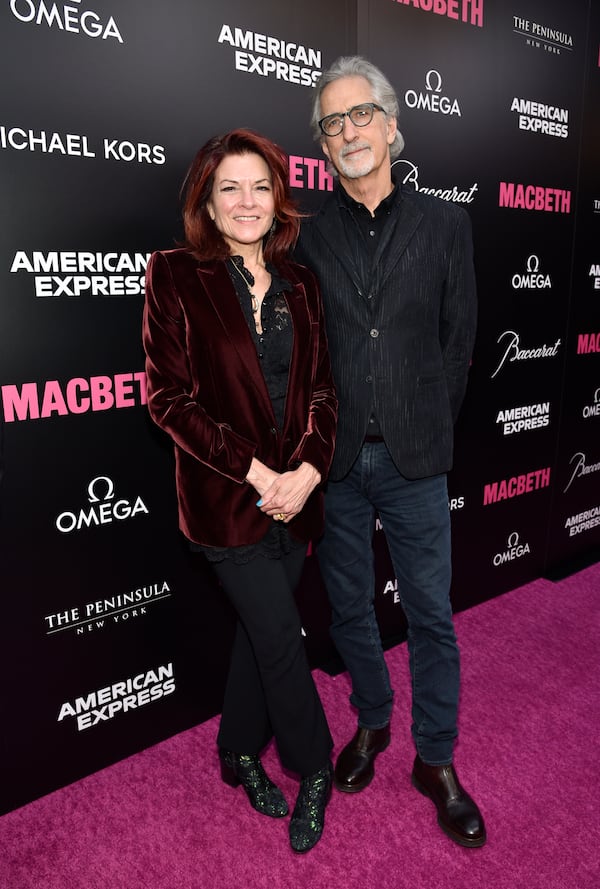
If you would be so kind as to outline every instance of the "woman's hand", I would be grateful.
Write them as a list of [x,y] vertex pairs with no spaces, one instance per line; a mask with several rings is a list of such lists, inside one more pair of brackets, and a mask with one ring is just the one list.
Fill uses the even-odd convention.
[[246,482],[253,486],[261,498],[267,492],[280,476],[279,474],[254,457],[251,462],[250,468],[246,477]]
[[281,514],[286,517],[279,520],[287,523],[301,511],[310,495],[321,480],[321,476],[317,469],[304,461],[297,469],[277,475],[270,486],[262,495],[260,509],[267,514],[277,518]]

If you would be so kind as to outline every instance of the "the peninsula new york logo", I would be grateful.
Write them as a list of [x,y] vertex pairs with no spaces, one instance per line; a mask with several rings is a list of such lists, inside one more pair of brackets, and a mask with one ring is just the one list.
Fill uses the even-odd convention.
[[558,56],[572,52],[574,47],[573,38],[569,33],[557,27],[544,23],[537,22],[518,15],[512,15],[513,32],[530,48]]

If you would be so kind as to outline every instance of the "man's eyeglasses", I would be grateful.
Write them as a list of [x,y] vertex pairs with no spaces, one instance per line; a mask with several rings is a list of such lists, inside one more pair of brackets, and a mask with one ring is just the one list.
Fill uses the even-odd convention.
[[341,112],[328,115],[320,120],[318,124],[322,133],[327,136],[332,137],[339,135],[343,131],[344,123],[344,118],[348,117],[354,126],[359,127],[364,127],[371,123],[375,111],[386,112],[379,104],[369,102],[357,105],[345,112]]

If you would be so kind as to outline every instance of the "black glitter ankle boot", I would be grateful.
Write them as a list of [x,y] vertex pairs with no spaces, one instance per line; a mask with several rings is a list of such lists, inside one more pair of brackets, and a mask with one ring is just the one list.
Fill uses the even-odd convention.
[[258,756],[238,754],[220,748],[219,755],[221,766],[221,773],[223,781],[233,788],[242,785],[253,808],[262,814],[272,817],[282,817],[288,814],[288,805],[281,791],[268,777]]
[[302,779],[299,793],[289,826],[290,841],[292,849],[297,852],[302,853],[309,851],[319,840],[323,831],[326,806],[331,796],[333,767],[330,761],[326,766],[311,776]]

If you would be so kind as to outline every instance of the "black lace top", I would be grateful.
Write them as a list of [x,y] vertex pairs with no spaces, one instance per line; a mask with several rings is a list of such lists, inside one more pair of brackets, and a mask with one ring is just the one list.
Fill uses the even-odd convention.
[[232,256],[226,263],[256,348],[278,426],[281,430],[283,425],[285,404],[293,337],[293,328],[285,293],[291,291],[292,287],[288,281],[280,277],[274,267],[268,266],[267,269],[271,275],[271,283],[265,295],[261,308],[261,322],[262,332],[258,334],[252,307],[252,299],[248,285],[254,286],[254,278],[245,267],[241,256]]
[[[291,284],[279,275],[274,266],[266,265],[271,276],[271,283],[264,297],[261,308],[261,322],[262,332],[258,333],[252,308],[252,297],[249,287],[254,286],[254,278],[244,265],[242,256],[232,256],[225,263],[232,280],[258,354],[278,427],[283,427],[286,395],[293,340],[293,326],[285,294],[293,289]],[[259,543],[237,547],[209,547],[190,542],[191,550],[203,552],[209,561],[214,562],[231,559],[237,563],[246,563],[256,555],[277,558],[295,548],[299,548],[305,545],[290,534],[287,525],[273,521],[266,535]]]

